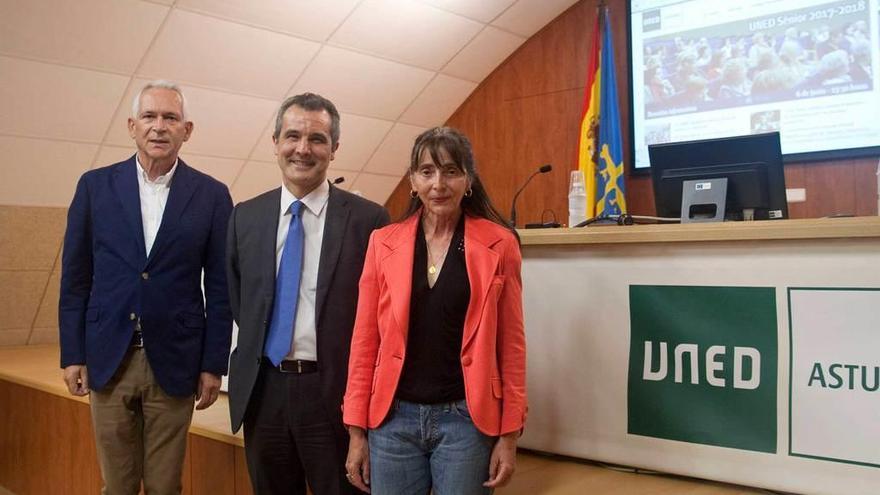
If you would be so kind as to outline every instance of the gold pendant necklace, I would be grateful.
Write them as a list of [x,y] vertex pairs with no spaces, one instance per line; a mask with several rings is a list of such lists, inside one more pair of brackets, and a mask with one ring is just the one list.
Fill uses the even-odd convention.
[[447,244],[447,248],[439,259],[440,260],[435,260],[430,246],[430,242],[426,242],[426,246],[428,253],[430,263],[428,269],[428,274],[433,276],[437,274],[438,270],[437,265],[442,265],[448,252],[449,247]]

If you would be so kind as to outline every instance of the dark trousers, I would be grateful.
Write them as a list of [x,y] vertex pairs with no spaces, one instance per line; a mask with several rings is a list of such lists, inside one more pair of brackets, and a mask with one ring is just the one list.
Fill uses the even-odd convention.
[[256,386],[250,401],[244,423],[245,450],[248,468],[255,494],[260,495],[306,495],[306,483],[315,495],[359,494],[346,480],[344,465],[348,449],[348,437],[341,423],[336,424],[339,414],[332,414],[322,397],[318,372],[301,374],[283,373],[269,366],[262,366]]

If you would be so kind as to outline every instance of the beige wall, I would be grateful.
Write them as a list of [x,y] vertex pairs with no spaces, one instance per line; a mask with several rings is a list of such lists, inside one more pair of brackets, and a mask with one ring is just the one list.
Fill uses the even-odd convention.
[[66,208],[6,206],[0,205],[0,346],[25,345],[58,342],[58,327],[57,312],[60,276],[60,256],[66,218]]

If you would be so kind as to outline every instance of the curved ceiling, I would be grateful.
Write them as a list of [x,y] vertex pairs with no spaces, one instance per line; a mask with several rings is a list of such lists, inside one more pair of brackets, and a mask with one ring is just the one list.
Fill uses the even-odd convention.
[[318,92],[334,101],[342,114],[341,144],[328,176],[346,178],[342,186],[383,204],[404,174],[412,141],[425,128],[443,123],[487,75],[533,34],[573,4],[575,0],[249,0],[0,0],[0,104],[4,118],[0,119],[0,205],[68,206],[78,177],[85,171],[127,158],[135,150],[125,128],[132,96],[148,79],[174,79],[183,86],[196,131],[180,153],[187,162],[228,184],[236,203],[279,185],[280,179],[271,144],[271,127],[278,104],[287,96],[305,91]]

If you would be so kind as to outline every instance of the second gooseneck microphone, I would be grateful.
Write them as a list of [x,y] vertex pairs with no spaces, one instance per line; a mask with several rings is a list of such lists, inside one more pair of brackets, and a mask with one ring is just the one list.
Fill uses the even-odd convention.
[[552,164],[545,164],[529,176],[528,178],[515,194],[512,203],[511,207],[510,224],[511,228],[516,228],[516,203],[517,199],[520,194],[530,182],[534,176],[550,172],[552,169]]

